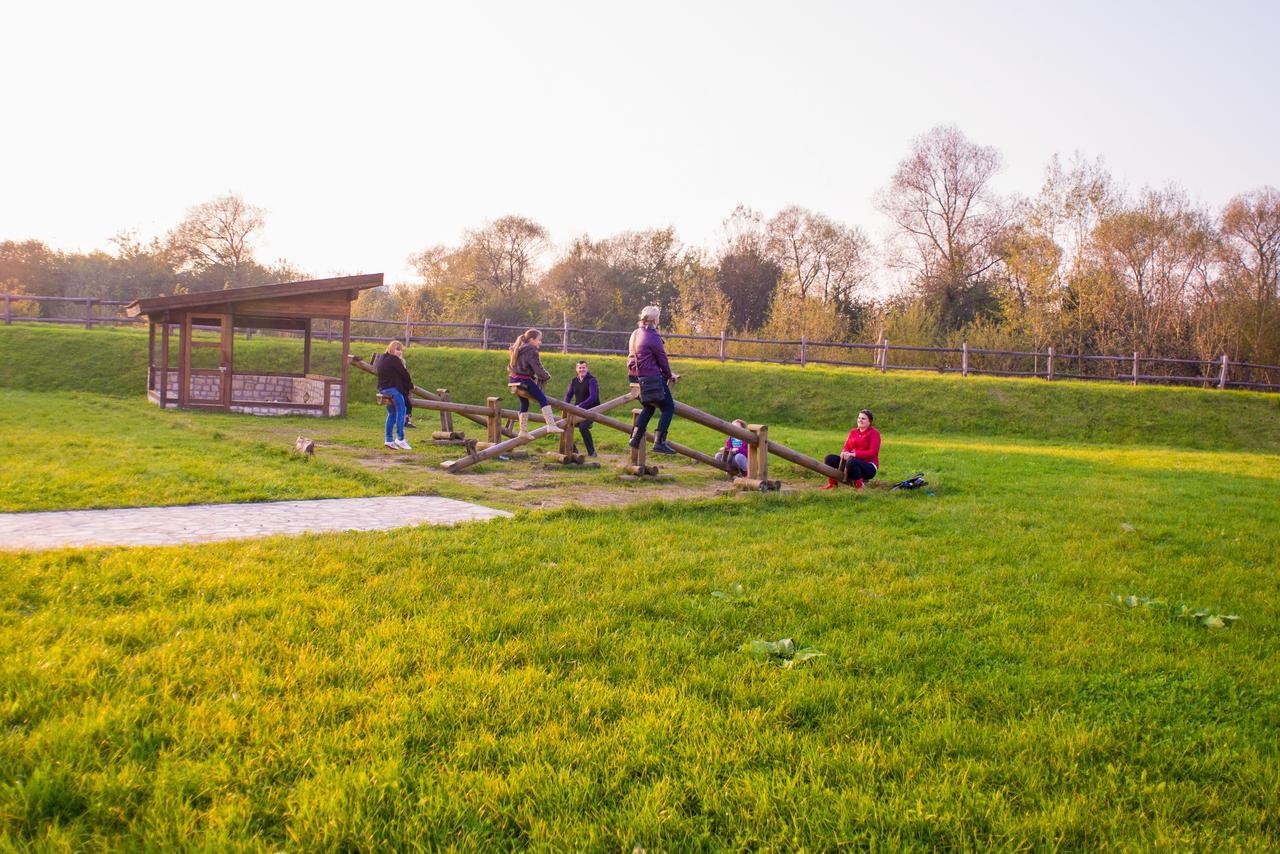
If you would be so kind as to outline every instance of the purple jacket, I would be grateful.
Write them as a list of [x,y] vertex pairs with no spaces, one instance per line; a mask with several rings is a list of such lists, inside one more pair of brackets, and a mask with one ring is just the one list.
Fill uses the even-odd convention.
[[628,370],[632,376],[661,376],[669,382],[673,377],[661,336],[652,327],[640,326],[631,335],[629,343]]

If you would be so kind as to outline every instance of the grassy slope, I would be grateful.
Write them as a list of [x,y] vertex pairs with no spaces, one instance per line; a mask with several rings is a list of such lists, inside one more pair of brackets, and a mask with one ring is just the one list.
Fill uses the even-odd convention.
[[[741,417],[771,425],[848,430],[853,412],[864,406],[874,409],[885,434],[1001,436],[1090,444],[1126,443],[1212,449],[1280,451],[1280,396],[1244,392],[1115,385],[920,374],[879,374],[867,370],[721,364],[698,360],[676,365],[688,377],[679,389],[681,398],[724,417]],[[74,389],[118,397],[142,397],[145,380],[146,335],[134,330],[95,331],[15,325],[0,328],[0,388],[40,391]],[[506,394],[503,353],[431,348],[409,350],[409,364],[419,385],[429,388],[448,386],[455,401],[482,402],[490,394]],[[299,342],[257,338],[250,342],[237,341],[236,367],[296,370],[301,361]],[[596,356],[593,360],[605,397],[626,391],[621,358]],[[543,359],[555,376],[554,390],[569,382],[575,358],[549,354]],[[317,371],[337,371],[337,346],[316,343]],[[354,371],[353,401],[362,403],[372,396],[372,377]],[[367,358],[377,347],[357,344],[353,351]]]
[[[893,469],[926,468],[938,494],[817,494],[522,516],[502,525],[274,540],[193,548],[82,551],[0,558],[0,830],[18,842],[152,846],[368,847],[399,844],[621,848],[830,847],[839,841],[893,846],[1274,847],[1280,840],[1280,763],[1277,756],[1280,608],[1274,582],[1280,545],[1280,473],[1274,399],[1249,395],[727,367],[692,363],[686,395],[726,416],[735,382],[770,388],[744,412],[815,453],[843,426],[847,409],[801,399],[864,393],[879,410]],[[266,419],[162,413],[139,401],[74,394],[56,373],[33,380],[0,359],[0,386],[62,390],[67,410],[144,446],[279,470],[246,492],[280,482],[324,491],[329,469],[290,460],[256,439]],[[454,398],[478,400],[493,389],[485,354],[412,351],[416,375],[462,377]],[[1237,629],[1216,632],[1107,604],[1114,593],[1154,596],[1243,617]],[[791,672],[758,664],[737,649],[744,641],[785,636],[828,654]],[[92,369],[114,348],[137,349],[137,334],[38,330],[79,367],[85,339],[94,341]],[[0,393],[0,436],[11,442],[27,422],[12,411],[50,418],[43,395]],[[1184,425],[1229,419],[1228,454],[1193,450],[1202,437]],[[378,411],[361,402],[339,435],[368,430]],[[207,474],[133,473],[144,481],[213,483]],[[104,371],[100,380],[119,398],[132,397],[131,378]],[[748,592],[738,604],[710,596],[737,580]],[[1025,398],[1011,424],[999,414]],[[0,349],[19,340],[0,328]],[[89,469],[105,449],[78,459]]]

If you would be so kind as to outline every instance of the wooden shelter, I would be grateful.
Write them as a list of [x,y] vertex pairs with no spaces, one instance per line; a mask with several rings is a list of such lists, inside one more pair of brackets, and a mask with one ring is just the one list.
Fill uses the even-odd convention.
[[[129,316],[145,315],[149,321],[148,398],[163,408],[211,409],[262,415],[291,415],[336,416],[346,414],[352,304],[362,290],[383,285],[383,274],[366,275],[253,286],[136,300],[126,308]],[[303,344],[301,373],[237,372],[234,366],[234,334],[235,328],[301,331]],[[341,321],[342,355],[340,377],[311,373],[313,321]],[[177,353],[173,352],[169,341],[174,330],[178,333]]]

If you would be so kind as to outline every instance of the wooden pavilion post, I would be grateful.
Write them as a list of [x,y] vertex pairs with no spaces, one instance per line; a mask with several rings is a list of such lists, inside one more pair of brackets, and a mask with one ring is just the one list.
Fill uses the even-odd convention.
[[349,363],[350,341],[350,316],[348,307],[348,314],[343,318],[342,337],[342,396],[340,414],[345,417],[347,413],[349,393]]
[[310,367],[311,359],[313,319],[308,317],[305,323],[304,332],[303,371],[304,376],[311,372]]
[[222,315],[220,350],[220,394],[221,404],[225,409],[230,409],[232,397],[233,370],[234,326],[232,308],[229,304],[226,308],[226,313]]
[[154,319],[149,317],[148,375],[148,391],[151,390],[155,375],[155,339],[156,325]]
[[160,374],[160,404],[162,411],[167,405],[167,381],[169,369],[169,360],[170,326],[167,311],[162,326]]
[[192,319],[190,313],[183,313],[180,327],[179,358],[179,387],[178,406],[184,408],[189,404],[189,398],[192,327]]

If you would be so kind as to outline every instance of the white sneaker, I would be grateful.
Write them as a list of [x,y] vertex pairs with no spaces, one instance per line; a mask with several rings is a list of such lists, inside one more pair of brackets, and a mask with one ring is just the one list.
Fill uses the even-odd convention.
[[398,439],[394,442],[398,448],[402,450],[412,450],[411,446],[406,440],[402,439]]
[[400,450],[399,446],[393,442],[385,442],[385,448],[392,450]]

